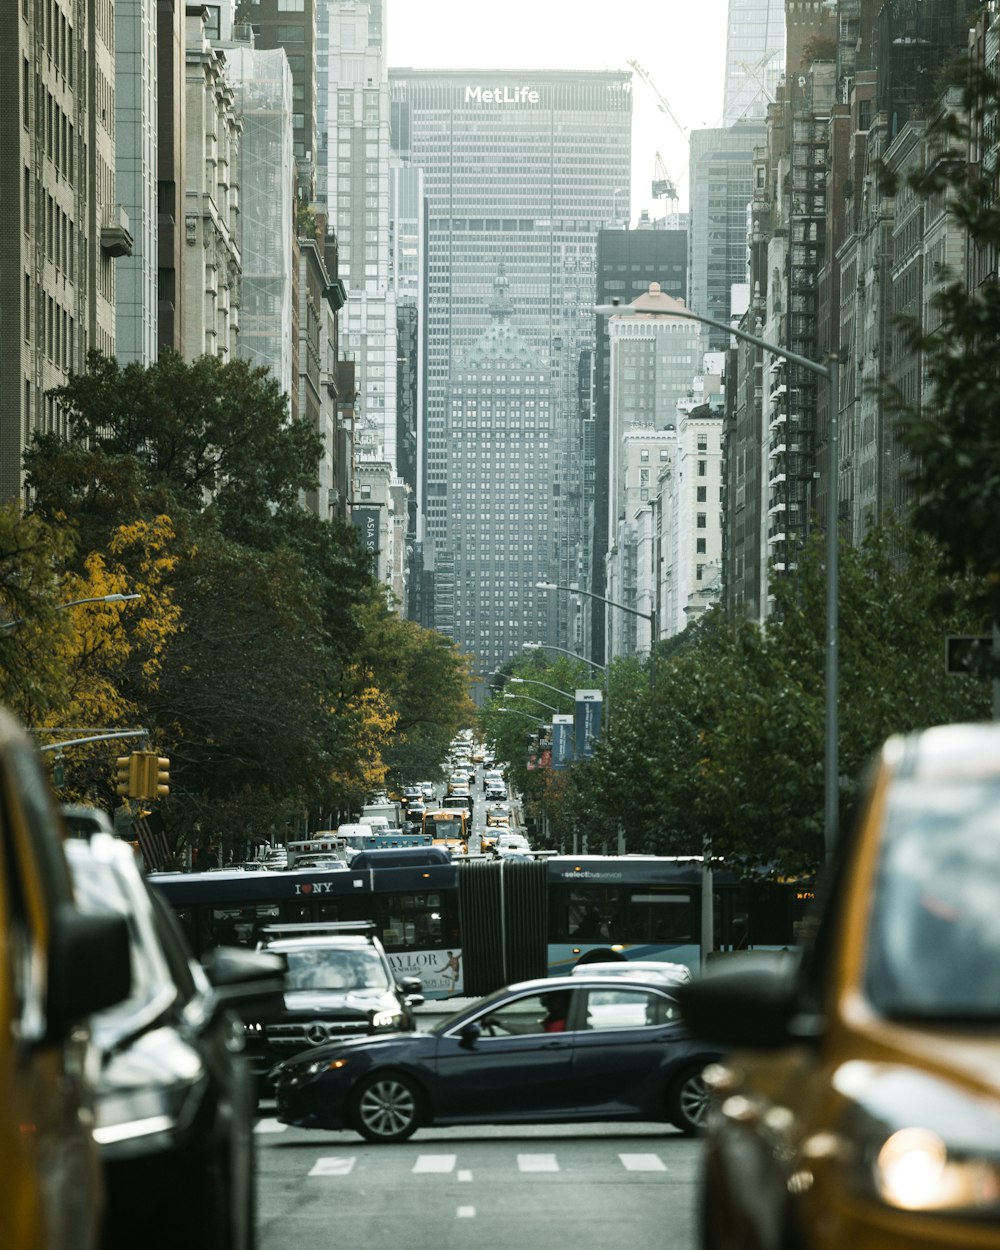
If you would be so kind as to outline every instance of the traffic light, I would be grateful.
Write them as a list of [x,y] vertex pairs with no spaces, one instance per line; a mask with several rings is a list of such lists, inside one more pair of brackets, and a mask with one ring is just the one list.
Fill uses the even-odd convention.
[[135,797],[139,792],[141,780],[141,755],[137,751],[128,756],[118,757],[116,761],[116,789],[118,794],[124,797]]
[[152,753],[147,756],[147,784],[145,797],[153,799],[164,797],[169,794],[169,757],[160,757]]
[[150,800],[166,796],[169,792],[169,759],[151,751],[135,751],[130,756],[120,757],[116,760],[116,786],[118,794],[129,798]]

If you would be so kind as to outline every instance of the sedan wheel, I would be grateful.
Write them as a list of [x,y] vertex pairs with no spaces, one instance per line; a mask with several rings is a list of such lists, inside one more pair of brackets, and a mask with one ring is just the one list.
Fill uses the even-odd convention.
[[667,1119],[686,1135],[693,1135],[703,1128],[706,1122],[709,1102],[709,1092],[702,1076],[702,1068],[690,1068],[681,1074],[669,1091],[667,1101]]
[[403,1074],[380,1074],[369,1078],[360,1085],[354,1102],[352,1120],[354,1129],[368,1141],[378,1143],[400,1142],[410,1137],[420,1125],[420,1093],[415,1083]]

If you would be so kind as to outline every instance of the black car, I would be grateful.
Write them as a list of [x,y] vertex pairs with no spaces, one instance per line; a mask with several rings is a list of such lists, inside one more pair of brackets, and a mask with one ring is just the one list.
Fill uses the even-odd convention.
[[172,909],[146,882],[128,844],[106,833],[67,839],[66,850],[80,910],[96,915],[120,915],[128,919],[133,985],[127,999],[92,1016],[89,1027],[100,1058],[95,1080],[95,1137],[100,1150],[106,1185],[106,1206],[101,1246],[106,1250],[142,1245],[147,1250],[251,1250],[255,1242],[255,1212],[252,1080],[244,1051],[243,1026],[234,1009],[275,1010],[280,1003],[284,972],[279,960],[240,949],[216,949],[209,970],[194,961]]
[[[255,1071],[262,1077],[280,1061],[323,1041],[415,1028],[414,1008],[423,1002],[421,979],[410,977],[397,979],[371,923],[305,923],[265,926],[261,931],[261,947],[281,958],[287,969],[283,1011],[272,1021],[247,1026],[248,1042]],[[385,853],[408,856],[410,850],[402,848]],[[360,852],[362,857],[379,852]],[[419,848],[423,854],[432,848]]]
[[706,1092],[701,1072],[721,1052],[695,1039],[682,1020],[670,987],[659,980],[634,977],[625,982],[579,974],[520,983],[496,992],[426,1031],[320,1045],[280,1064],[274,1073],[278,1119],[304,1128],[354,1129],[370,1142],[401,1142],[422,1126],[635,1121],[669,1122],[686,1134],[696,1133],[704,1119]]

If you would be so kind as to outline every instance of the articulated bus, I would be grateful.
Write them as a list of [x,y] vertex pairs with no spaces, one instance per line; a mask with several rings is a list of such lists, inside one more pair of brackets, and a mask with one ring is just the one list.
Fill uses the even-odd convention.
[[720,952],[794,947],[813,893],[809,884],[750,882],[713,866],[710,909],[703,908],[704,870],[700,858],[565,856],[503,860],[480,858],[449,861],[427,848],[366,852],[362,869],[247,872],[226,869],[199,873],[153,873],[149,878],[175,908],[198,955],[217,944],[255,945],[262,925],[300,921],[373,921],[398,976],[421,976],[427,998],[484,994],[513,981],[566,972],[587,952],[619,952],[627,958],[685,963],[695,972],[702,964],[702,929],[711,927],[711,949]]

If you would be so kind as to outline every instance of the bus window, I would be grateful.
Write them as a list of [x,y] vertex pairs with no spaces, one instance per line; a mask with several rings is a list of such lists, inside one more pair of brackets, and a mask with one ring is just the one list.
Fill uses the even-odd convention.
[[698,927],[696,911],[691,894],[687,892],[663,890],[631,891],[628,900],[627,941],[632,942],[646,942],[689,943],[698,939]]
[[587,886],[575,886],[565,889],[554,888],[550,900],[549,923],[549,940],[555,942],[612,942],[625,940],[625,935],[617,933],[617,921],[620,911],[620,893],[618,887],[597,885]]
[[445,943],[443,902],[440,895],[436,893],[417,894],[408,895],[389,895],[382,902],[385,913],[383,939],[386,947],[442,947]]

